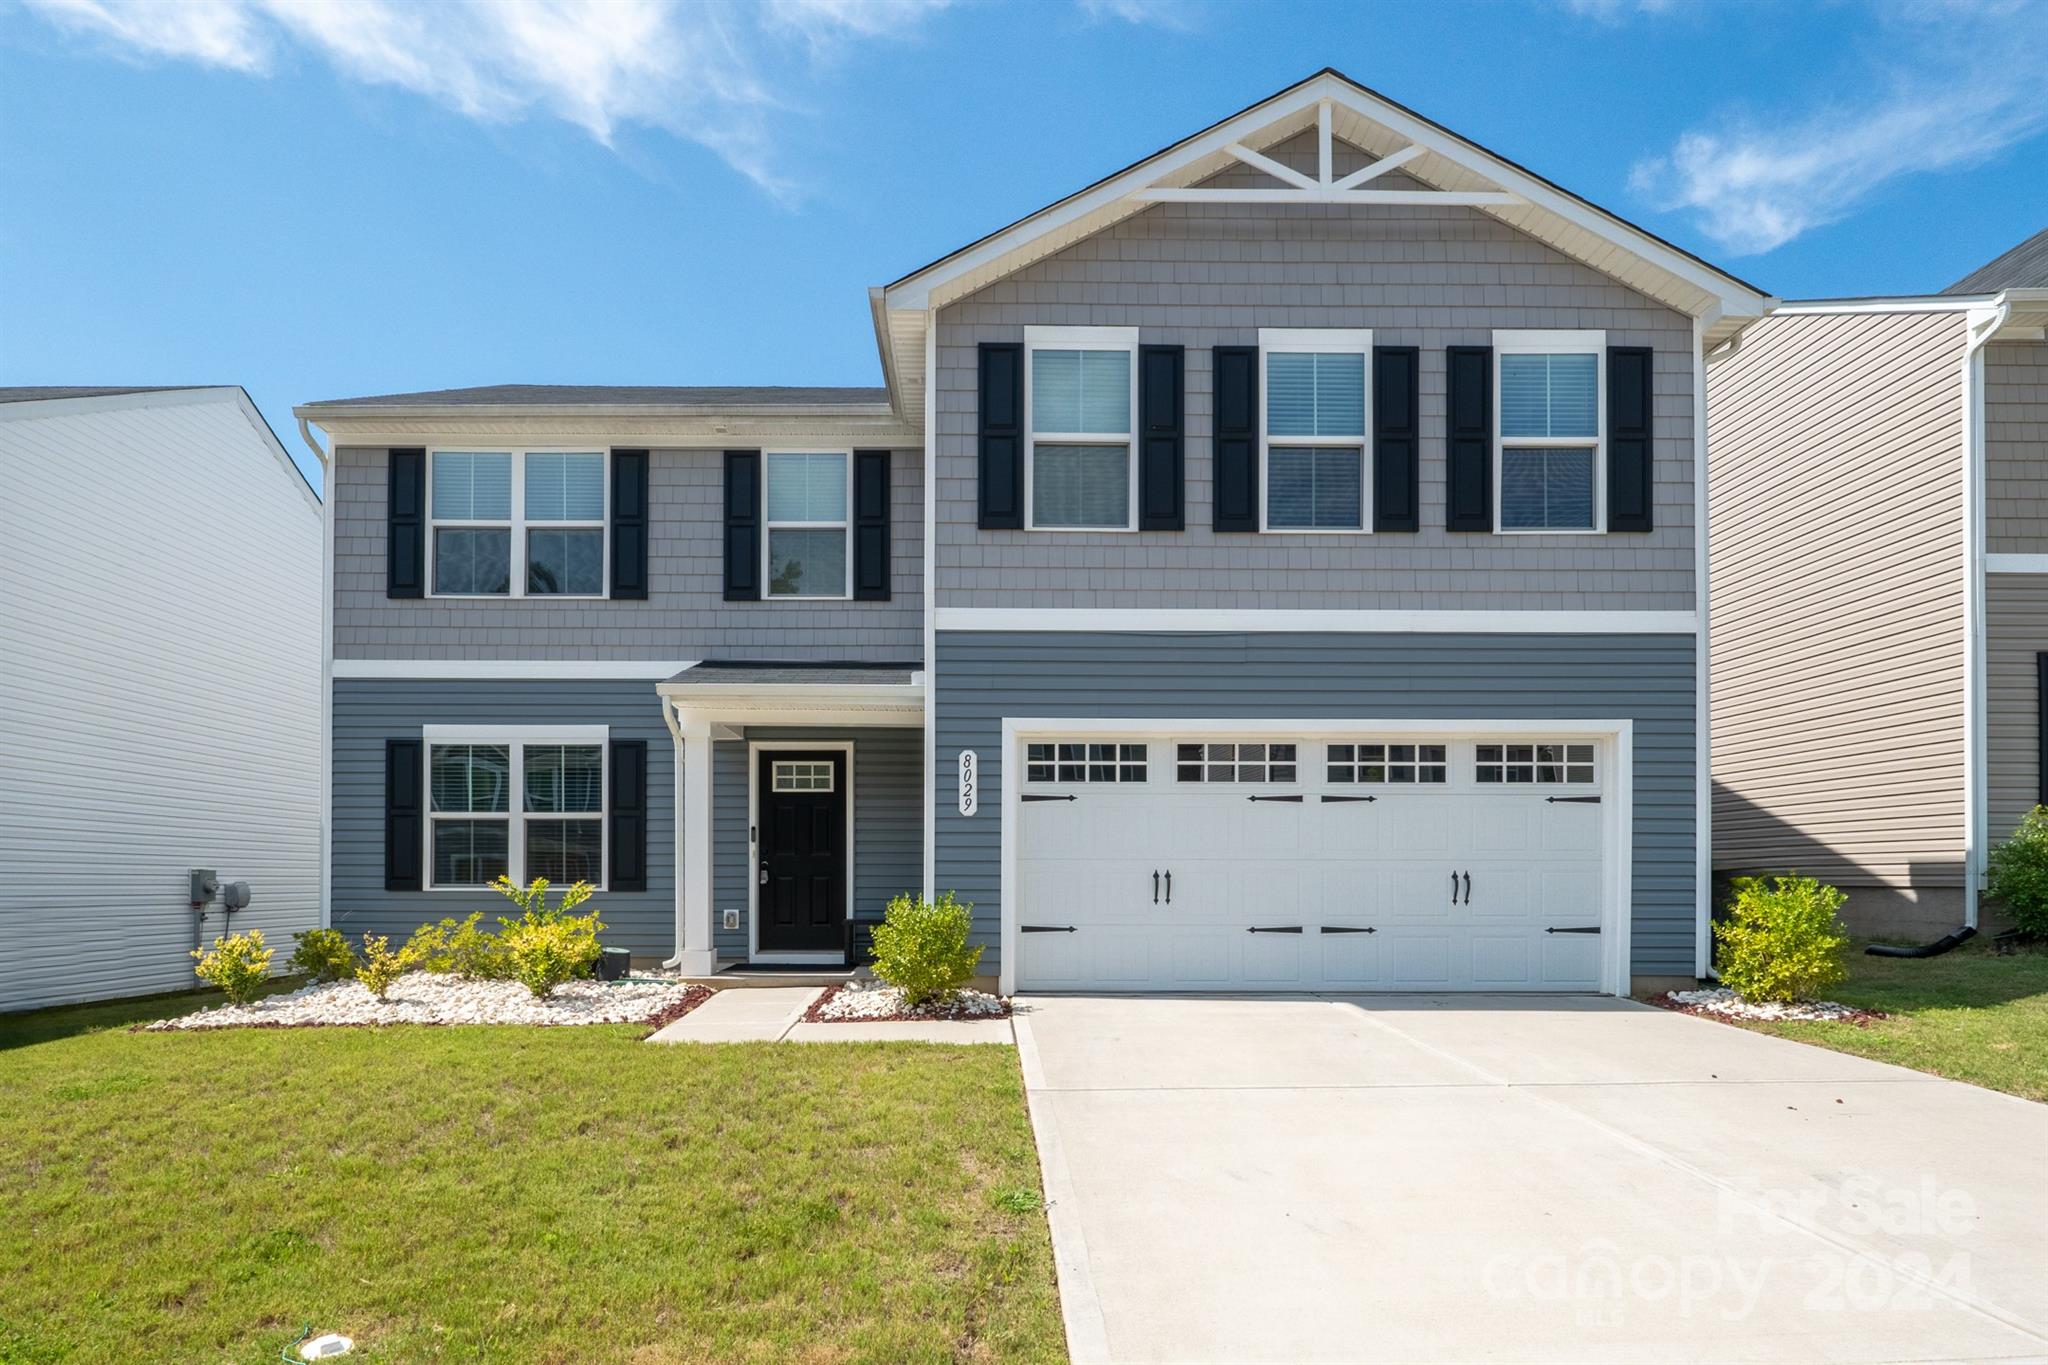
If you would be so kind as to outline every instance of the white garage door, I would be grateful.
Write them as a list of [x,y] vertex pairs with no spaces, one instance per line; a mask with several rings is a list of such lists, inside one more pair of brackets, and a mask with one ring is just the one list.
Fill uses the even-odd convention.
[[1022,771],[1016,853],[1017,990],[1594,990],[1600,985],[1607,746],[1586,739],[1218,737],[1171,738],[1050,738],[1022,740],[1010,771]]

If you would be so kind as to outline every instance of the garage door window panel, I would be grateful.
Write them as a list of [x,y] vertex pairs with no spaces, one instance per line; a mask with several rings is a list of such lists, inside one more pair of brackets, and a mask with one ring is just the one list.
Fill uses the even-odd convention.
[[1293,783],[1298,779],[1298,744],[1293,742],[1183,742],[1176,745],[1176,781],[1183,783],[1240,784]]
[[1480,744],[1475,751],[1475,780],[1482,785],[1594,785],[1598,777],[1594,744],[1555,741],[1517,744]]
[[1448,781],[1447,745],[1441,744],[1392,743],[1329,744],[1327,752],[1327,779],[1332,784],[1377,785],[1442,785]]
[[1147,782],[1147,749],[1144,743],[1084,741],[1072,740],[1033,742],[1026,745],[1026,782],[1035,784],[1068,783],[1123,784]]

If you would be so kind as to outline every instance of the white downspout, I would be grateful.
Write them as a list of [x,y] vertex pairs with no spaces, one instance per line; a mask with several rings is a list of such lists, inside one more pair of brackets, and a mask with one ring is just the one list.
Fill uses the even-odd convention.
[[320,730],[319,928],[332,928],[333,650],[333,606],[335,527],[334,522],[333,471],[328,452],[319,445],[303,416],[296,419],[303,442],[314,455],[322,473],[321,500],[322,536]]
[[1965,597],[1964,822],[1965,829],[1964,924],[1973,929],[1979,925],[1979,893],[1988,850],[1986,708],[1985,549],[1984,348],[2009,318],[2010,303],[2002,298],[1995,307],[1966,314],[1968,337],[1961,369]]
[[1696,789],[1695,796],[1696,858],[1696,976],[1704,979],[1713,975],[1711,922],[1712,874],[1711,716],[1710,708],[1709,463],[1707,372],[1704,347],[1709,318],[1695,317],[1692,324],[1695,488],[1694,533],[1694,565],[1696,629]]

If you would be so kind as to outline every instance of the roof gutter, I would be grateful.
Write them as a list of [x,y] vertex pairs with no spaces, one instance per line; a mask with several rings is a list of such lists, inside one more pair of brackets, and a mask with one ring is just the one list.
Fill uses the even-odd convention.
[[849,404],[799,404],[728,406],[661,404],[383,404],[368,403],[310,404],[293,409],[300,422],[334,420],[411,420],[422,419],[532,417],[689,418],[705,420],[732,418],[845,417],[893,417],[897,415],[889,402]]

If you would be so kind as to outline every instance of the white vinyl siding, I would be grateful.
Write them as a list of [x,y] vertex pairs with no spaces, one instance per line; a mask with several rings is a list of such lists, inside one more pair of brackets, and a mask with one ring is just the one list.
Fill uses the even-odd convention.
[[[232,916],[233,931],[262,929],[281,971],[295,933],[320,923],[322,519],[317,499],[237,390],[212,389],[0,406],[0,500],[11,528],[0,549],[8,586],[0,602],[0,746],[6,756],[0,818],[0,1010],[193,988],[195,917],[187,901],[188,869],[212,868],[223,882],[247,881],[253,902]],[[225,930],[218,902],[203,922],[206,942]]]
[[1028,525],[1033,529],[1125,531],[1135,528],[1136,482],[1133,435],[1137,402],[1136,328],[1029,329],[1026,333],[1026,400],[1029,437],[1026,470]]

